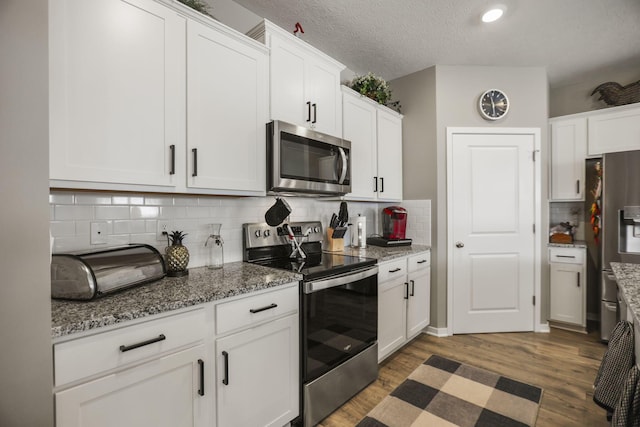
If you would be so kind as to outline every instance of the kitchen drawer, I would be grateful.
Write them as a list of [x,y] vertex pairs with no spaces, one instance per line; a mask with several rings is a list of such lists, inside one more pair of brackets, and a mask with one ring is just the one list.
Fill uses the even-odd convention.
[[556,263],[584,264],[585,250],[581,248],[562,248],[558,247],[556,248],[549,248],[549,262]]
[[385,262],[379,265],[378,282],[383,282],[397,278],[405,276],[407,272],[407,262],[406,258],[401,258],[401,259]]
[[428,268],[430,265],[430,252],[426,252],[418,254],[409,257],[407,262],[408,266],[408,272],[410,273],[416,271],[422,270]]
[[216,331],[218,335],[243,327],[249,327],[260,322],[266,321],[286,314],[298,311],[299,301],[299,287],[296,282],[296,285],[281,289],[224,303],[221,303],[216,306],[216,313],[215,317]]
[[65,342],[54,345],[54,365],[55,385],[58,386],[161,354],[203,340],[206,334],[205,309],[198,309],[186,313],[169,316]]

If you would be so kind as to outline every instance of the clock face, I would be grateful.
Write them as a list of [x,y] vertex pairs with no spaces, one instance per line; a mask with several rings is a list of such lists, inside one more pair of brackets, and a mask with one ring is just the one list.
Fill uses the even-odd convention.
[[507,96],[501,91],[497,89],[490,89],[482,94],[479,100],[479,105],[480,111],[483,117],[489,120],[496,120],[502,118],[507,114],[509,107],[509,102]]

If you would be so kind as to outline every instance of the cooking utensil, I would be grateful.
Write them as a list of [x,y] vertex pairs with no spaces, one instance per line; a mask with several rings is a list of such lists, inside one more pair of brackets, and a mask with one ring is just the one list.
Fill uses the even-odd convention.
[[277,197],[275,202],[273,206],[269,208],[265,215],[265,220],[268,225],[273,226],[277,226],[283,222],[291,213],[291,208],[287,202],[284,199]]
[[329,226],[334,229],[338,227],[338,218],[336,214],[334,213],[333,213],[331,218]]
[[348,221],[348,214],[347,203],[343,201],[340,204],[339,214],[338,215],[339,223],[339,227],[342,227],[346,225]]
[[342,239],[344,236],[348,228],[346,227],[338,227],[334,229],[331,237],[334,239]]

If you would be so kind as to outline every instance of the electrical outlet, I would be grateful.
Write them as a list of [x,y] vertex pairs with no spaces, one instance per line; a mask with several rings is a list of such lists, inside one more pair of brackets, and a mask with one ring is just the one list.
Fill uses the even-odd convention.
[[90,242],[92,245],[107,244],[108,232],[108,222],[91,222],[90,227]]
[[157,223],[157,241],[162,241],[166,242],[168,233],[171,231],[172,224],[171,221],[167,220],[158,220]]

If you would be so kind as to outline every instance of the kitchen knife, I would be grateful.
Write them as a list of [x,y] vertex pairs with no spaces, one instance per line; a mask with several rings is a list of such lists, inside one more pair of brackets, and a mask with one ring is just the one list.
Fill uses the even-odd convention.
[[339,214],[338,215],[339,223],[339,227],[342,227],[346,225],[348,221],[348,214],[347,203],[343,201],[340,204]]
[[331,237],[334,239],[342,239],[344,236],[348,228],[346,227],[338,227],[334,229]]

